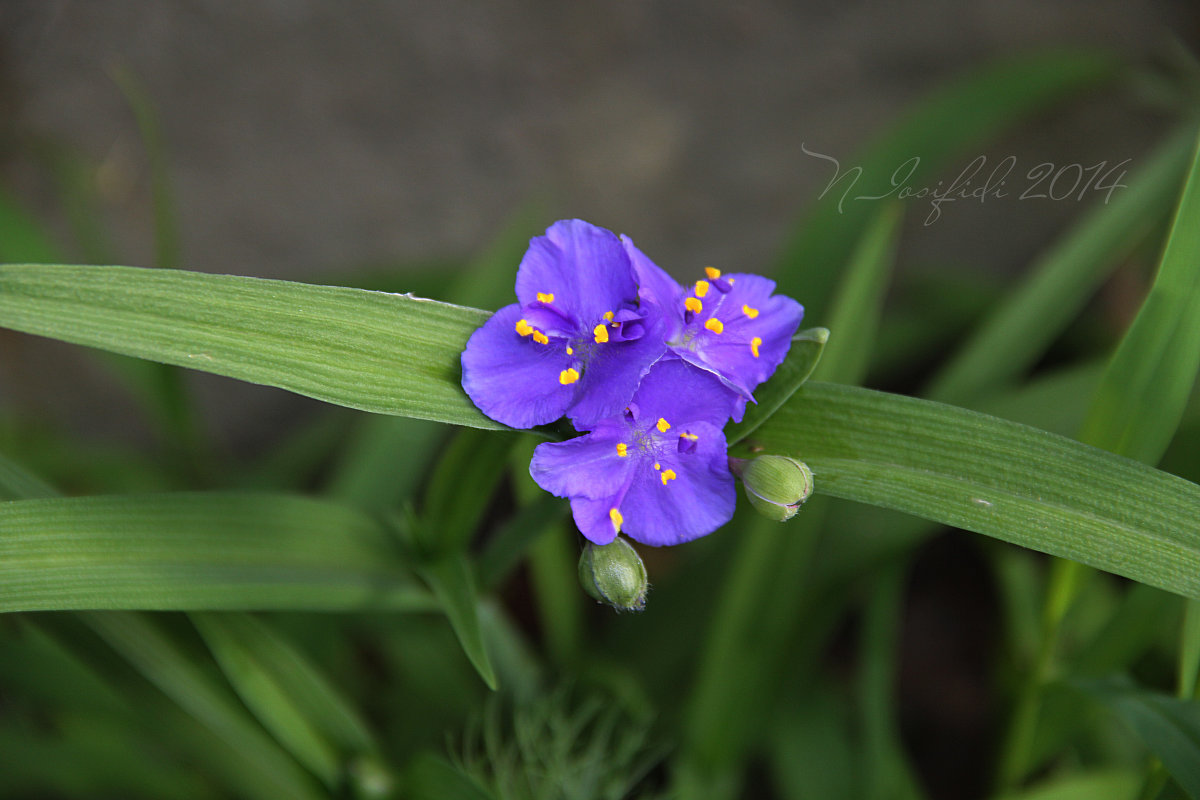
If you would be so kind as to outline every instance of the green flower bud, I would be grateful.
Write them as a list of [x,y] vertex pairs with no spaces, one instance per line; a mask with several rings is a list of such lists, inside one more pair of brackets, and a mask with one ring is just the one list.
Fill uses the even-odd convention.
[[374,754],[361,754],[347,764],[346,775],[350,796],[358,800],[381,800],[397,796],[397,781],[387,766]]
[[643,611],[649,585],[646,569],[636,550],[623,538],[618,536],[612,543],[602,546],[587,542],[578,563],[579,579],[585,591],[596,600],[607,604],[619,611]]
[[761,455],[750,461],[732,465],[736,474],[742,479],[747,497],[751,503],[762,515],[779,522],[785,521],[794,516],[813,491],[813,475],[810,469],[804,462],[788,457],[776,455]]

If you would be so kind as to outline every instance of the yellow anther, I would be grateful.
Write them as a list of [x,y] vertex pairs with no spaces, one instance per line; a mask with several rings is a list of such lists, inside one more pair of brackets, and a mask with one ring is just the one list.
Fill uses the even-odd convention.
[[532,337],[534,341],[540,344],[545,345],[549,343],[549,338],[543,333],[539,331],[533,330]]
[[662,468],[661,467],[660,463],[656,462],[653,465],[653,466],[655,470],[659,470]]
[[693,441],[697,441],[699,437],[695,434],[689,432],[685,432],[680,434],[681,438],[687,439]]
[[623,523],[623,517],[617,508],[610,508],[609,516],[615,533],[620,533],[621,527]]
[[534,332],[534,328],[524,319],[519,319],[516,324],[516,331],[522,336],[528,336]]
[[554,301],[554,293],[544,293],[538,292],[536,295],[538,301],[549,304]]
[[744,304],[742,307],[743,312],[748,318],[754,319],[758,316],[759,312],[758,310],[749,306]]
[[716,280],[721,277],[721,273],[718,269],[711,267],[705,267],[705,272],[710,280]]
[[704,326],[707,329],[716,334],[721,334],[723,331],[723,323],[718,319],[714,317],[707,320]]
[[661,472],[660,477],[663,485],[665,486],[670,480],[674,480],[677,476],[675,472],[671,469],[668,469]]
[[755,337],[751,340],[750,345],[754,358],[759,358],[759,348],[763,340],[759,337]]
[[694,297],[687,297],[684,302],[685,308],[694,313],[699,313],[703,310],[703,306],[700,300]]
[[580,374],[575,368],[569,368],[560,372],[559,380],[561,385],[569,385],[579,380]]
[[618,443],[616,446],[616,450],[619,457],[627,457],[627,443]]
[[595,343],[605,343],[609,341],[609,337],[607,329],[604,324],[597,324],[593,330],[594,336]]
[[696,282],[694,287],[696,296],[702,298],[707,294],[710,284],[706,281],[700,280]]
[[726,279],[728,284],[731,286],[735,283],[735,278],[730,277]]
[[614,318],[614,311],[606,311],[603,316],[606,321],[612,322]]
[[656,424],[657,429],[661,432],[665,432],[671,427],[669,423],[665,419],[660,417]]
[[567,345],[566,350],[566,354],[571,355],[574,353],[573,348]]

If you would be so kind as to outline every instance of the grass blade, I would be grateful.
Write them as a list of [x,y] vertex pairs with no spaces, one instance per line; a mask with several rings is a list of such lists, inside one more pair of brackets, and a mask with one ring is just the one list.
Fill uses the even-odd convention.
[[243,277],[121,267],[0,265],[0,326],[277,387],[352,408],[484,428],[503,429],[476,410],[460,388],[459,356],[470,333],[487,319],[486,312],[407,296]]
[[829,337],[829,330],[825,328],[814,328],[799,332],[794,336],[786,359],[777,369],[775,374],[755,393],[757,404],[748,404],[741,423],[732,423],[726,426],[725,433],[728,444],[733,445],[752,433],[789,399],[802,384],[810,377],[817,366]]
[[1092,444],[1149,463],[1157,462],[1172,438],[1186,406],[1200,363],[1200,150],[1195,150],[1189,175],[1181,197],[1153,287],[1102,378],[1080,438]]
[[146,610],[291,609],[338,610],[362,608],[431,609],[435,606],[399,558],[382,526],[365,514],[339,505],[288,496],[227,493],[40,499],[0,504],[0,612],[64,609],[142,609]]
[[1167,141],[1110,204],[1096,206],[1032,266],[1031,275],[996,308],[939,372],[925,394],[932,399],[953,403],[970,402],[1028,369],[1077,313],[1106,274],[1167,215],[1178,191],[1192,143],[1192,131],[1186,130]]
[[1052,434],[950,406],[855,388],[810,382],[746,443],[803,458],[814,470],[816,492],[898,510],[1074,560],[1190,597],[1200,597],[1200,534],[1195,523],[1200,505],[1200,486],[1118,456]]
[[[1086,89],[1099,85],[1117,75],[1117,65],[1110,57],[1094,53],[1058,51],[1026,56],[991,64],[942,88],[867,148],[861,156],[845,164],[844,173],[856,165],[862,168],[861,177],[850,195],[884,196],[897,189],[889,182],[895,170],[915,156],[920,160],[910,182],[914,186],[928,185],[957,156],[991,138],[1018,121]],[[800,228],[783,249],[777,272],[781,292],[803,299],[812,322],[828,325],[828,308],[840,271],[858,243],[873,211],[871,201],[839,203],[845,183],[833,187],[806,215]],[[811,149],[821,150],[819,143],[810,142]]]
[[258,719],[295,758],[317,776],[333,792],[344,779],[344,767],[354,756],[378,750],[366,726],[354,711],[301,653],[277,635],[270,626],[247,614],[193,614],[192,619],[238,695]]

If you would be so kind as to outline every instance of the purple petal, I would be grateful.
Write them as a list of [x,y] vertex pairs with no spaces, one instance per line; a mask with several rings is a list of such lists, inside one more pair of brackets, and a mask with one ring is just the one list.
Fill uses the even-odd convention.
[[641,420],[648,420],[650,426],[661,417],[673,426],[696,422],[705,422],[719,429],[727,422],[737,403],[738,395],[711,373],[670,356],[656,363],[642,381],[634,398]]
[[614,311],[623,305],[637,302],[637,288],[629,258],[616,235],[609,231],[580,220],[565,220],[554,223],[544,235],[533,239],[519,267],[516,282],[516,294],[522,306],[538,302],[538,295],[546,296],[553,295],[552,306],[563,309],[587,326],[602,318],[605,312]]
[[[536,447],[530,465],[530,475],[541,488],[558,497],[578,497],[597,498],[610,497],[618,493],[627,482],[635,460],[631,437],[623,434],[628,432],[628,426],[622,422],[607,422],[594,432],[564,442],[542,443]],[[620,443],[625,443],[625,456],[620,456]]]
[[579,391],[579,382],[565,385],[560,382],[560,374],[572,366],[573,357],[567,355],[561,342],[553,340],[548,344],[539,344],[530,336],[522,337],[516,331],[517,321],[522,318],[520,307],[514,304],[501,309],[471,336],[461,358],[463,374],[462,385],[473,402],[487,416],[510,427],[527,428],[553,421],[564,415]]
[[593,346],[586,362],[581,383],[581,392],[577,402],[569,411],[569,416],[578,430],[586,430],[602,419],[619,415],[631,401],[642,380],[653,364],[667,352],[662,333],[662,316],[656,307],[648,306],[641,324],[644,329],[641,338],[624,341],[611,341]]
[[[803,307],[785,295],[772,295],[775,285],[773,281],[757,275],[738,274],[724,277],[733,279],[733,285],[727,293],[711,293],[706,297],[704,310],[692,324],[696,332],[686,348],[675,348],[680,356],[696,365],[715,372],[730,385],[749,396],[757,386],[771,376],[786,356],[791,340],[803,316]],[[714,318],[720,321],[720,334],[704,326],[707,321]]]
[[630,257],[639,288],[639,294],[643,299],[647,299],[676,315],[682,320],[682,305],[683,288],[669,274],[654,263],[626,236],[621,235],[621,242]]
[[635,472],[632,483],[618,506],[623,519],[622,531],[637,541],[652,546],[676,545],[709,534],[732,518],[736,502],[736,491],[734,479],[728,468],[725,438],[719,429],[705,423],[690,425],[688,431],[697,437],[695,450],[690,453],[664,452],[659,456],[659,470],[644,467]]
[[585,538],[598,545],[610,544],[616,537],[618,531],[611,512],[618,507],[619,497],[595,499],[578,497],[571,499],[572,514],[576,525]]

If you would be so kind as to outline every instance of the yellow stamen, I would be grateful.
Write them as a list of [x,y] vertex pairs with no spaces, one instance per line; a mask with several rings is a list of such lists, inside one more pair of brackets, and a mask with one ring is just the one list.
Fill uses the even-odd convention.
[[753,319],[757,317],[760,312],[756,309],[744,304],[742,307],[743,313],[750,318]]
[[666,486],[669,481],[676,479],[677,475],[673,470],[669,469],[661,472],[660,477],[663,485]]
[[656,424],[657,429],[661,432],[666,432],[671,426],[665,419],[660,417]]
[[534,328],[524,319],[519,319],[516,324],[516,331],[522,336],[528,336],[534,332]]
[[721,272],[717,269],[710,266],[711,267],[705,267],[705,272],[710,280],[717,280],[721,276]]
[[628,456],[627,449],[627,443],[618,443],[616,446],[618,456],[623,458]]
[[759,348],[763,340],[759,337],[755,337],[751,340],[750,345],[754,358],[759,358]]
[[607,329],[604,324],[599,324],[593,329],[595,343],[605,343],[609,341],[609,337]]
[[608,311],[603,314],[605,321],[612,322],[614,318],[614,311]]
[[702,298],[707,294],[710,284],[706,281],[700,280],[696,282],[694,287],[696,296]]
[[697,441],[699,437],[695,434],[689,432],[685,432],[679,435],[683,438],[693,441]]
[[579,380],[580,374],[575,368],[569,368],[560,372],[560,384],[565,385],[571,384]]
[[568,355],[572,355],[574,351],[572,347],[568,346],[566,348],[566,352]]
[[704,327],[716,334],[721,334],[723,331],[723,324],[719,319],[713,318],[709,318],[705,323]]
[[726,279],[728,283],[732,286],[735,282],[735,278],[730,277]]
[[548,337],[543,333],[539,331],[533,330],[532,337],[534,341],[540,344],[545,345],[549,343]]
[[684,302],[685,308],[694,313],[700,313],[703,309],[701,301],[694,297],[687,297]]
[[554,293],[543,293],[539,292],[536,296],[538,301],[549,304],[554,301]]
[[611,522],[614,528],[615,533],[620,533],[621,528],[623,521],[623,517],[617,508],[611,508],[609,514]]
[[661,467],[660,463],[656,462],[655,462],[653,466],[655,470],[659,470],[662,468]]

